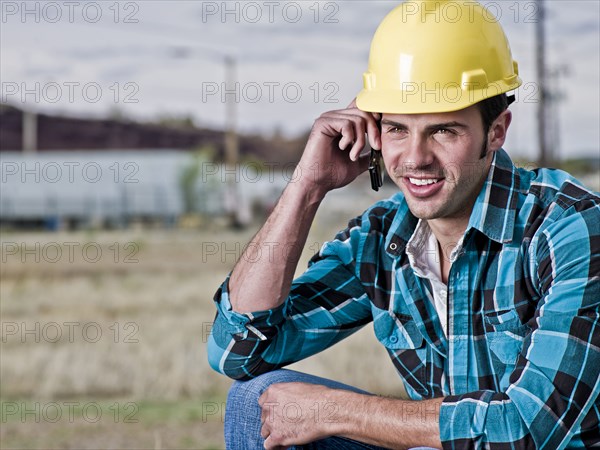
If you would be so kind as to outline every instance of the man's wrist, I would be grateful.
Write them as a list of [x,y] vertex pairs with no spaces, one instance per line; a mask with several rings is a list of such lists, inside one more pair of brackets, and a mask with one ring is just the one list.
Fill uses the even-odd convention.
[[286,189],[293,195],[298,195],[302,197],[302,201],[307,203],[307,206],[315,204],[320,204],[327,194],[328,190],[322,186],[309,180],[300,178],[301,179],[292,179],[289,183]]
[[[330,399],[336,404],[337,410],[336,419],[327,424],[326,432],[328,436],[341,436],[350,438],[374,445],[404,446],[413,447],[426,445],[437,448],[442,448],[439,439],[439,414],[433,413],[438,410],[443,399],[435,399],[419,401],[409,401],[339,390],[332,390]],[[388,432],[386,438],[382,440],[381,432]]]
[[368,399],[369,395],[361,394],[345,390],[332,389],[328,399],[328,404],[333,405],[333,409],[334,413],[330,415],[330,420],[324,421],[323,425],[328,436],[347,436],[363,426],[362,415],[358,413],[357,408]]

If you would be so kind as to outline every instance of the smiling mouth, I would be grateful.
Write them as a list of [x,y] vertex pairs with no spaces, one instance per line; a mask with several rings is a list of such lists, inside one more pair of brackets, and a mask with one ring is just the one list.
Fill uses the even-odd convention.
[[433,184],[437,183],[440,179],[438,178],[420,179],[416,178],[408,177],[409,182],[417,186],[424,186]]
[[443,189],[445,179],[444,177],[434,178],[435,177],[427,178],[421,178],[406,176],[408,177],[403,177],[403,182],[411,196],[424,200],[433,197]]

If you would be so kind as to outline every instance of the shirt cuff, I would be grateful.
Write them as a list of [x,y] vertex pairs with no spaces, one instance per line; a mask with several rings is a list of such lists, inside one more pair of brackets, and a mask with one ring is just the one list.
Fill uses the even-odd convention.
[[230,273],[214,296],[214,300],[217,310],[217,316],[214,323],[213,332],[218,332],[220,335],[227,334],[236,341],[244,340],[249,338],[263,341],[269,339],[273,334],[273,328],[284,321],[284,317],[285,303],[275,308],[267,310],[244,313],[237,312],[233,310],[230,302],[228,285],[230,277]]
[[444,449],[454,449],[457,441],[461,441],[480,442],[485,440],[486,428],[486,421],[489,407],[495,393],[496,392],[483,390],[461,395],[449,396],[444,399],[441,406],[439,419],[440,437]]

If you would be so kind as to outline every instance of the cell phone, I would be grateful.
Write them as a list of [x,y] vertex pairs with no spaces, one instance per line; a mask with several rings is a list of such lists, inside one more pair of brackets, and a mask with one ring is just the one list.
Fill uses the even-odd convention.
[[[371,148],[370,158],[369,163],[369,168],[368,168],[370,175],[371,186],[374,191],[378,191],[383,184],[383,173],[381,167],[381,151],[377,151]],[[377,121],[379,132],[381,133],[381,120]]]

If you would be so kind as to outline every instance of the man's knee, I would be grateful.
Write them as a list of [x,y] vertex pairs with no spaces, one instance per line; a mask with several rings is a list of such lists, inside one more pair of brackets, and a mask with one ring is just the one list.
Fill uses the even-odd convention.
[[256,406],[258,406],[258,399],[269,386],[276,383],[288,381],[292,381],[290,374],[291,371],[282,369],[266,373],[247,381],[235,381],[230,388],[227,403],[239,403],[248,404],[249,400],[256,402]]
[[269,386],[275,383],[297,380],[297,372],[286,370],[277,370],[272,372],[266,373],[248,381],[235,381],[229,391],[226,408],[224,429],[227,448],[238,449],[249,449],[262,448],[263,441],[260,435],[261,423],[261,409],[258,403],[258,399]]

